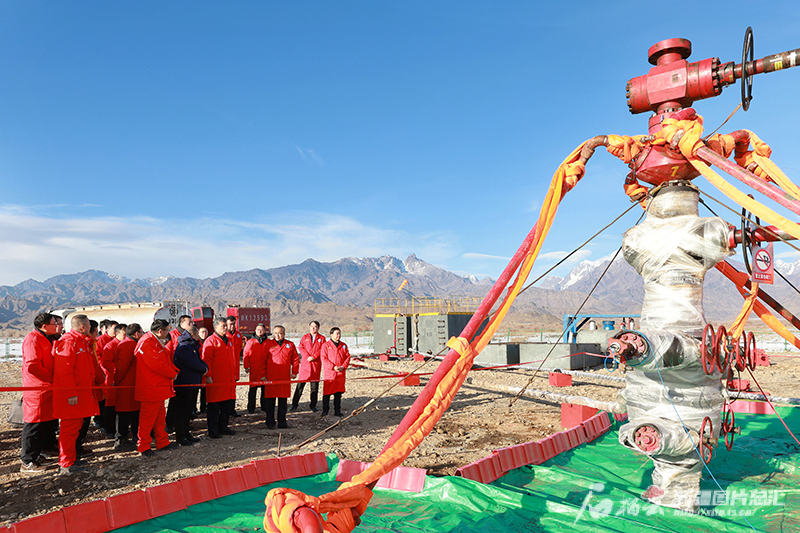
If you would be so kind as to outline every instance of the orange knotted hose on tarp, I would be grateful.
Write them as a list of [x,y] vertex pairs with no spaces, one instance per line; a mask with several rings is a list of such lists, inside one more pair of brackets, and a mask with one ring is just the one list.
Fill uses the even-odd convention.
[[[319,517],[323,530],[329,533],[343,533],[351,531],[360,521],[359,517],[364,513],[372,494],[370,487],[384,475],[400,465],[431,431],[447,409],[466,378],[476,356],[489,343],[524,284],[556,215],[558,206],[566,193],[573,188],[585,173],[585,166],[580,160],[580,151],[586,143],[582,143],[562,163],[554,175],[541,209],[534,236],[512,284],[484,330],[471,343],[465,338],[451,338],[446,345],[459,354],[438,384],[431,399],[406,431],[379,454],[372,465],[335,491],[316,498],[295,490],[283,488],[270,490],[265,500],[266,508],[264,527],[268,533],[295,533],[299,531],[294,522],[295,513],[304,509],[311,509]],[[327,513],[327,520],[321,516]]]

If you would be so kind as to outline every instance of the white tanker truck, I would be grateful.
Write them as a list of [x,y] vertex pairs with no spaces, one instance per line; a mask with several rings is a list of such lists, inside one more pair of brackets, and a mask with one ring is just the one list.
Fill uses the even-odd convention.
[[155,319],[166,319],[173,328],[178,326],[178,320],[181,315],[190,315],[188,301],[165,301],[163,302],[152,302],[109,304],[69,308],[51,311],[63,318],[65,332],[69,330],[71,317],[77,314],[84,314],[90,319],[100,322],[105,319],[110,319],[126,324],[138,323],[146,333]]

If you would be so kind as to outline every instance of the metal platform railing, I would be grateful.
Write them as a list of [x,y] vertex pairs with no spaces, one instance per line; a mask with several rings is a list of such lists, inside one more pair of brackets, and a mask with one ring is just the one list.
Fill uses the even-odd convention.
[[423,297],[401,298],[375,298],[375,315],[390,315],[394,314],[401,315],[434,314],[467,313],[474,313],[482,301],[483,297],[471,296],[453,296],[449,297]]

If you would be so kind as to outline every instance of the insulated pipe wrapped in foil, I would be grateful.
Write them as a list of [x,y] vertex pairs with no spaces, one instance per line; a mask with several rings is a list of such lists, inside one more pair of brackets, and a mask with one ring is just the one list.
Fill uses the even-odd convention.
[[648,202],[647,215],[643,223],[627,231],[623,239],[623,256],[643,276],[645,293],[642,312],[641,330],[677,330],[689,335],[700,337],[705,323],[703,308],[703,282],[706,271],[732,253],[728,243],[729,225],[722,218],[698,218],[698,191],[687,183],[664,188]]
[[718,440],[724,398],[719,374],[708,376],[703,370],[700,358],[700,340],[706,323],[703,306],[703,285],[705,273],[732,252],[729,246],[729,225],[720,218],[699,218],[698,213],[698,190],[686,181],[678,181],[665,184],[649,198],[645,222],[625,232],[622,249],[625,258],[643,277],[645,290],[639,334],[646,339],[649,353],[636,355],[628,361],[627,384],[621,394],[628,409],[629,422],[620,428],[619,443],[638,451],[643,449],[636,444],[637,430],[640,443],[654,462],[652,502],[692,511],[702,472],[702,461],[695,447],[701,445],[697,436],[706,417],[710,420],[709,442],[714,444]]

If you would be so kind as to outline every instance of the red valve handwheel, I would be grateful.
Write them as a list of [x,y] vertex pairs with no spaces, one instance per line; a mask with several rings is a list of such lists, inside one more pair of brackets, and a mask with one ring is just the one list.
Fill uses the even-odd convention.
[[726,449],[730,451],[733,445],[735,429],[735,416],[730,403],[726,402],[723,410],[723,414],[721,430],[724,432]]
[[708,416],[703,419],[699,433],[699,438],[700,444],[699,448],[702,460],[707,464],[709,463],[713,454],[713,446],[710,442],[708,443],[704,442],[706,437],[706,432],[708,432],[708,437],[709,439],[713,438],[713,427],[711,419]]
[[720,325],[716,333],[715,340],[715,357],[714,361],[716,369],[720,371],[724,375],[726,376],[729,365],[730,358],[727,348],[727,333],[726,328],[722,325]]
[[715,359],[714,351],[716,346],[714,329],[711,324],[706,324],[701,340],[701,345],[700,349],[701,353],[701,362],[703,370],[707,375],[711,375],[714,371]]
[[746,366],[747,356],[747,332],[742,332],[737,341],[736,346],[736,355],[735,360],[733,364],[735,369],[740,372],[744,370]]
[[753,332],[748,332],[747,341],[747,355],[746,362],[747,366],[750,370],[754,370],[756,366],[756,361],[757,357],[756,352],[756,344],[755,337]]

